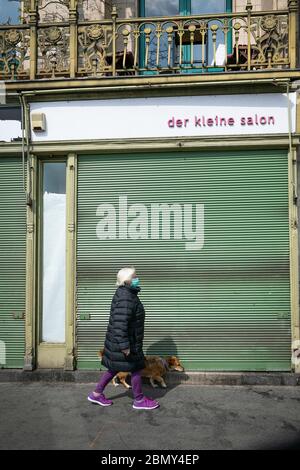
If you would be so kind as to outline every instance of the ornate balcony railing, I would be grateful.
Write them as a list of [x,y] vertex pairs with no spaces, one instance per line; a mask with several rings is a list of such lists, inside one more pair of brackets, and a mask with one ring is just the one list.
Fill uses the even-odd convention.
[[297,0],[289,0],[288,9],[284,10],[260,12],[253,11],[251,1],[248,0],[245,12],[188,16],[122,19],[117,17],[116,7],[112,7],[111,18],[94,21],[82,21],[78,19],[77,0],[68,0],[68,19],[51,23],[39,20],[37,1],[31,0],[26,23],[15,25],[0,25],[0,79],[7,81],[86,77],[100,78],[109,76],[190,73],[240,71],[248,71],[266,69],[291,69],[296,67],[296,27],[298,4]]

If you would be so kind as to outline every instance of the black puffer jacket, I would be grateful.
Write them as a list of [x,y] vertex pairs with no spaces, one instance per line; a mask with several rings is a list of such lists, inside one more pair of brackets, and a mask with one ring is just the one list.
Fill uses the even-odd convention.
[[[110,370],[117,371],[126,371],[131,372],[142,369],[145,367],[143,348],[145,311],[143,305],[138,296],[141,287],[132,287],[124,285],[118,287],[112,299],[109,322],[107,329],[104,347],[104,352],[101,363]],[[129,348],[131,353],[127,356],[121,351]]]

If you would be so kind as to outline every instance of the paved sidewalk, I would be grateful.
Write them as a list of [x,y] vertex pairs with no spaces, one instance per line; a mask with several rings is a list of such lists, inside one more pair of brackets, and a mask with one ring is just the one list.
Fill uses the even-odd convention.
[[127,391],[121,386],[115,388],[110,384],[106,390],[106,395],[114,400],[114,406],[105,408],[89,403],[86,398],[89,391],[93,389],[93,384],[34,382],[36,383],[0,383],[0,449],[93,449],[100,450],[129,449],[192,450],[213,449],[261,449],[295,447],[300,449],[300,387],[271,387],[259,386],[251,387],[179,385],[171,387],[166,390],[144,387],[145,394],[159,399],[162,407],[153,411],[140,411],[132,409],[131,391]]

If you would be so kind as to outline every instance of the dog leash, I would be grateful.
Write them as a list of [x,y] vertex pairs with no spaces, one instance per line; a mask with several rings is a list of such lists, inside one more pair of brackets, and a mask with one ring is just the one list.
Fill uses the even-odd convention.
[[164,358],[160,357],[161,361],[163,365],[166,370],[169,370],[169,367],[167,362]]

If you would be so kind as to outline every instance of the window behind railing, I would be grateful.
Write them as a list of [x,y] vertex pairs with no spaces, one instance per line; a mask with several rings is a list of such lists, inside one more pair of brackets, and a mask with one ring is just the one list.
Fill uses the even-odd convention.
[[[201,14],[245,11],[247,0],[135,0],[77,0],[77,7],[79,20],[101,20],[106,18],[110,18],[113,6],[115,6],[119,18],[131,18],[140,16],[142,17],[146,16],[151,17],[184,15],[193,14]],[[40,21],[62,21],[68,19],[68,6],[71,0],[37,0],[39,13]],[[2,24],[8,21],[12,24],[19,21],[19,17],[26,17],[30,6],[30,0],[0,0],[0,19]],[[274,11],[288,8],[288,0],[253,0],[252,5],[253,11]]]

